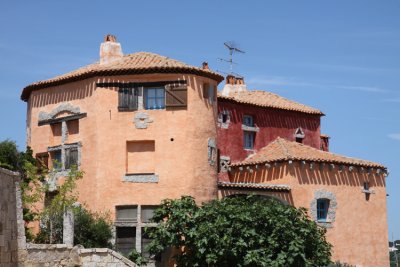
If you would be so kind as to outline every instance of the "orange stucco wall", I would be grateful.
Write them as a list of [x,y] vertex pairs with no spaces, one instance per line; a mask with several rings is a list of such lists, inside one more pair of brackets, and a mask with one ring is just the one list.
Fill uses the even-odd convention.
[[[347,166],[340,172],[338,166],[331,171],[326,163],[322,170],[317,163],[311,170],[309,163],[302,167],[300,163],[295,162],[291,164],[282,163],[277,167],[255,169],[251,172],[245,168],[241,173],[238,168],[233,168],[229,174],[231,182],[244,182],[278,184],[286,184],[292,188],[289,192],[277,192],[230,190],[223,189],[219,191],[219,197],[235,194],[252,192],[256,194],[270,195],[281,199],[297,207],[304,207],[310,210],[316,191],[321,190],[328,191],[336,197],[337,205],[335,219],[327,230],[327,239],[333,246],[333,259],[360,267],[372,267],[389,266],[388,249],[388,236],[386,206],[386,197],[385,178],[384,174],[361,172],[355,170],[349,171]],[[368,201],[362,191],[364,182],[369,182],[370,188],[373,192]]]
[[[216,177],[217,164],[211,166],[208,162],[208,138],[216,138],[216,103],[210,104],[202,95],[202,86],[204,82],[217,85],[216,81],[192,75],[166,74],[141,75],[100,78],[94,78],[33,91],[29,99],[27,121],[28,143],[35,153],[46,152],[49,146],[59,145],[61,141],[60,135],[54,136],[50,125],[37,126],[39,113],[43,111],[49,113],[62,103],[67,103],[80,108],[80,112],[86,112],[87,116],[76,122],[67,122],[70,133],[65,143],[82,142],[81,170],[85,172],[84,177],[78,184],[79,200],[94,211],[109,211],[113,217],[116,205],[156,205],[166,198],[178,198],[183,195],[192,195],[200,202],[217,198]],[[96,82],[152,82],[186,80],[188,85],[188,109],[172,110],[144,110],[125,112],[118,112],[118,88],[96,88]],[[123,181],[123,177],[127,172],[127,141],[154,141],[155,147],[154,155],[150,155],[154,162],[153,168],[160,180],[156,183],[136,183]],[[137,129],[133,121],[136,112],[146,112],[154,122],[148,123],[147,129]]]

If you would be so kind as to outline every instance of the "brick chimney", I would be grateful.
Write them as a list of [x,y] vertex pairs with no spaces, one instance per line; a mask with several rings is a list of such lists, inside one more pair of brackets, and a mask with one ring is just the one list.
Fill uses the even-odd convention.
[[221,92],[221,94],[225,96],[229,96],[230,94],[238,92],[247,91],[247,88],[245,83],[244,82],[244,78],[242,77],[238,77],[231,75],[227,75],[226,78],[226,83],[224,87]]
[[202,65],[202,69],[205,70],[209,70],[209,67],[208,62],[203,62]]
[[120,43],[118,43],[115,36],[109,34],[105,36],[104,41],[101,45],[100,48],[100,64],[106,64],[114,62],[120,60],[123,56],[122,49]]

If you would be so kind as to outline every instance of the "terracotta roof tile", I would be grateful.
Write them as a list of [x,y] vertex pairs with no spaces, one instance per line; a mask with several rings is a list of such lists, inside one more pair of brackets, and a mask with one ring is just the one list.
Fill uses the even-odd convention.
[[277,184],[254,183],[238,183],[224,182],[220,182],[219,181],[218,186],[224,188],[232,188],[251,189],[262,189],[266,190],[283,191],[290,191],[290,189],[291,189],[289,185]]
[[27,101],[32,90],[38,89],[61,84],[72,81],[81,80],[92,77],[99,76],[122,75],[153,73],[190,73],[211,78],[218,81],[222,81],[224,77],[217,73],[190,65],[184,63],[167,57],[152,53],[146,52],[140,52],[126,55],[120,60],[105,64],[94,63],[70,72],[47,80],[36,82],[25,87],[21,95],[21,99]]
[[229,96],[224,96],[220,94],[218,96],[219,99],[224,99],[234,101],[240,103],[254,105],[256,106],[273,108],[306,113],[311,114],[324,115],[320,110],[307,106],[285,98],[270,92],[263,91],[257,90],[249,90],[247,91],[235,92],[230,94]]
[[252,165],[273,162],[286,161],[291,160],[298,161],[321,162],[342,164],[358,166],[379,168],[386,169],[382,164],[343,156],[324,151],[295,142],[289,141],[279,137],[276,140],[241,162],[232,163],[231,166],[239,166]]

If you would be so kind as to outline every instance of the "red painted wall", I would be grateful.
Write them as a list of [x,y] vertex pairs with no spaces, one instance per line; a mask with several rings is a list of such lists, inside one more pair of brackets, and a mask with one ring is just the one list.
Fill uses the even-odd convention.
[[249,115],[253,116],[254,124],[261,129],[255,134],[254,150],[257,151],[267,145],[278,137],[282,137],[291,141],[295,141],[294,132],[299,126],[303,129],[305,136],[303,140],[303,144],[319,149],[321,144],[320,133],[320,115],[314,115],[297,112],[268,108],[264,108],[250,105],[236,103],[236,102],[218,99],[218,112],[225,110],[230,111],[230,123],[228,129],[218,128],[218,146],[221,156],[230,156],[231,162],[235,162],[243,160],[255,151],[248,151],[243,148],[243,138],[242,121],[243,115]]

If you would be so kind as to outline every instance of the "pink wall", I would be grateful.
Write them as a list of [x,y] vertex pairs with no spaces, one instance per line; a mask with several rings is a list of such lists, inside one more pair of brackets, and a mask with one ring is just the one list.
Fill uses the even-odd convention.
[[254,148],[256,151],[267,145],[278,137],[281,137],[291,141],[295,141],[294,132],[299,126],[303,129],[305,136],[303,144],[320,149],[320,115],[311,115],[303,113],[267,108],[263,108],[250,105],[240,104],[231,101],[227,101],[219,99],[218,104],[218,112],[225,110],[230,111],[230,123],[228,129],[218,128],[218,146],[221,155],[230,157],[232,162],[240,161],[244,159],[254,151],[247,151],[243,149],[243,138],[242,121],[243,115],[251,115],[254,119],[254,123],[261,129],[255,135],[255,139]]

